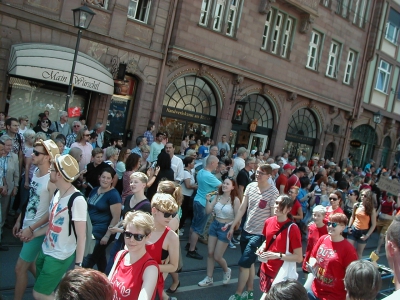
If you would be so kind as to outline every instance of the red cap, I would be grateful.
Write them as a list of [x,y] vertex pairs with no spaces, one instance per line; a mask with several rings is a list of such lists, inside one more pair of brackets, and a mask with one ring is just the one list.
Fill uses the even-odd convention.
[[294,169],[297,167],[290,165],[292,164],[285,164],[283,167],[284,170],[289,169],[295,170]]

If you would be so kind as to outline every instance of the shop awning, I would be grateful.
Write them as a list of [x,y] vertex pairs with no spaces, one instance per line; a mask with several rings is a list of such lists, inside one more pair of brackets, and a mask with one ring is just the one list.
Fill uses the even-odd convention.
[[[11,51],[8,68],[8,75],[36,79],[67,85],[69,84],[70,76],[74,54],[74,49],[59,46],[50,44],[32,43],[20,44],[11,46]],[[114,83],[112,74],[100,63],[95,59],[83,53],[79,52],[75,69],[74,79],[73,83],[75,88],[80,88],[105,94],[112,95],[114,91]]]

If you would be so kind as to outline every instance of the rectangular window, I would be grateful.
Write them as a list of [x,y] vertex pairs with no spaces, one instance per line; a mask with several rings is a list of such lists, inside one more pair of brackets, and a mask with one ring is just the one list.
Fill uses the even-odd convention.
[[353,77],[354,73],[355,66],[357,54],[352,50],[350,50],[348,54],[345,70],[343,81],[343,83],[350,85],[352,82]]
[[390,64],[383,60],[381,60],[377,71],[378,72],[377,77],[376,85],[375,89],[382,92],[387,94],[390,77],[391,72],[391,68],[392,66]]
[[339,57],[341,46],[340,44],[334,41],[332,41],[329,53],[328,63],[327,65],[326,76],[334,78],[337,78],[337,74]]
[[337,3],[336,13],[340,15],[345,18],[347,18],[352,4],[352,1],[350,0],[338,0]]
[[238,11],[238,4],[239,0],[231,0],[231,4],[228,11],[227,25],[227,29],[226,34],[230,36],[233,36],[235,27],[236,19]]
[[365,19],[367,8],[367,0],[355,0],[355,5],[353,23],[356,25],[362,28],[363,28],[365,23]]
[[276,54],[279,42],[280,34],[283,18],[282,14],[278,12],[275,23],[275,27],[272,34],[272,43],[271,52]]
[[291,18],[287,18],[285,29],[283,37],[281,52],[281,56],[283,57],[287,57],[288,50],[291,37],[293,22]]
[[317,70],[318,66],[318,62],[320,51],[322,36],[322,34],[316,31],[312,31],[311,39],[309,45],[307,62],[306,67],[313,70]]
[[130,2],[128,8],[128,17],[141,22],[147,23],[150,9],[151,5],[151,0],[130,0]]
[[323,6],[328,7],[330,7],[330,0],[321,0],[321,2],[320,2]]
[[210,1],[212,0],[203,0],[201,8],[201,12],[199,24],[202,25],[207,26],[209,14],[210,6]]
[[271,25],[271,21],[273,16],[273,9],[269,9],[271,10],[267,13],[267,15],[264,28],[262,45],[262,49],[266,50],[267,49],[267,45],[270,32]]
[[390,11],[387,23],[386,24],[385,35],[385,39],[386,39],[392,43],[397,44],[400,28],[400,13],[391,8]]
[[223,1],[218,1],[215,8],[214,17],[214,21],[213,28],[214,30],[219,31],[221,30],[223,14],[225,6],[225,2]]

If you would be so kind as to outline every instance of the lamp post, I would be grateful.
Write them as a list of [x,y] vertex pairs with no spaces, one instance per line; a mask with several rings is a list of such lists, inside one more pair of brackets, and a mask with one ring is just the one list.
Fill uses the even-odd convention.
[[87,30],[95,14],[92,10],[85,6],[81,6],[83,7],[77,8],[72,10],[74,18],[74,26],[79,29],[77,39],[74,56],[68,89],[65,106],[65,111],[68,112],[69,100],[71,96],[72,92],[72,88],[75,69],[78,53],[80,41],[82,33],[82,30]]
[[[374,131],[374,147],[377,143],[377,136],[376,131],[377,125],[381,123],[382,119],[382,116],[380,111],[378,111],[373,114],[373,120],[375,124]],[[376,136],[376,140],[375,138]],[[372,157],[371,158],[372,160]]]

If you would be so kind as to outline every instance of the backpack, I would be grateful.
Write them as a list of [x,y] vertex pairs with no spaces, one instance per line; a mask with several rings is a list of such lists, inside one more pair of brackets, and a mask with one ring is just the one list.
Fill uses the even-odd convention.
[[[96,243],[96,241],[92,233],[93,230],[91,220],[88,212],[87,211],[86,228],[86,237],[84,255],[83,257],[86,257],[87,255],[92,254]],[[76,239],[77,237],[76,232],[73,220],[72,219],[72,206],[74,201],[76,197],[81,196],[86,200],[85,196],[82,193],[78,192],[74,192],[70,197],[68,204],[69,226],[69,237],[71,234],[71,226],[72,228]]]

